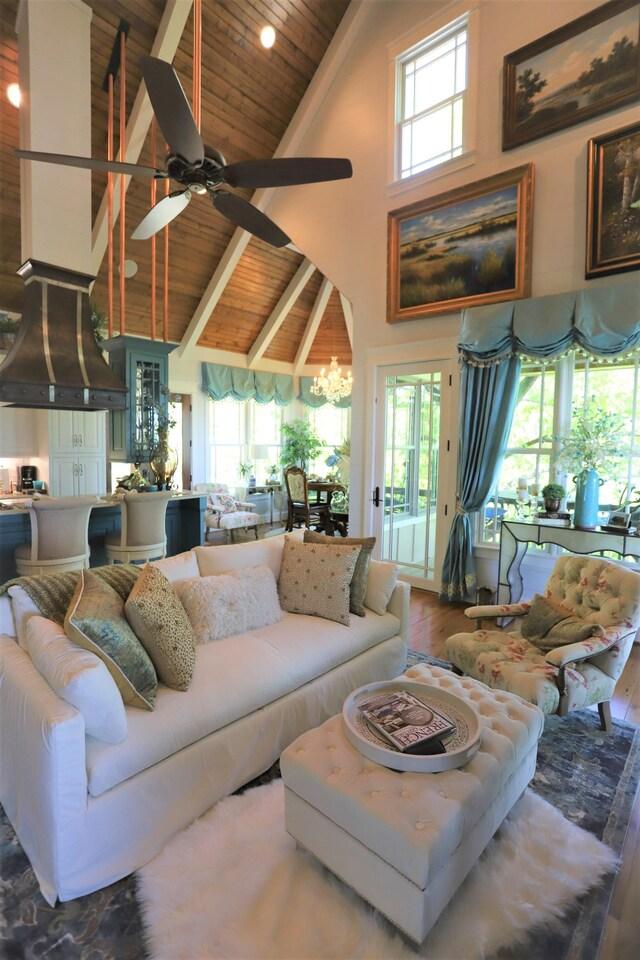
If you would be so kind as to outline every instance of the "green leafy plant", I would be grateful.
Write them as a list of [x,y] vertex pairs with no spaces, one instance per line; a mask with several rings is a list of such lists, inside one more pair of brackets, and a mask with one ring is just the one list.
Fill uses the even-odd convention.
[[91,303],[91,323],[95,339],[99,343],[107,338],[108,330],[108,320],[107,315],[99,310],[95,304]]
[[253,468],[253,464],[249,462],[240,463],[239,468],[240,475],[243,480],[247,480],[251,475]]
[[558,462],[568,470],[577,473],[589,469],[593,469],[600,473],[605,472],[616,464],[623,454],[622,441],[624,430],[624,422],[622,416],[604,411],[593,398],[585,405],[574,406],[571,430],[568,436],[553,437],[559,444]]
[[561,484],[555,483],[550,483],[542,488],[542,495],[545,500],[561,500],[566,494],[565,488]]
[[298,419],[288,423],[284,423],[282,427],[282,434],[283,442],[280,460],[281,465],[285,468],[291,466],[300,466],[306,470],[310,462],[318,456],[322,448],[322,442],[306,419]]

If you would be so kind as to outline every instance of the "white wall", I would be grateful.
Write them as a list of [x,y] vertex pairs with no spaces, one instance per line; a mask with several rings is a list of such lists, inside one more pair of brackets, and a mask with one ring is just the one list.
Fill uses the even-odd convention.
[[[590,137],[638,120],[638,105],[619,110],[505,153],[501,151],[501,101],[503,55],[592,9],[599,3],[575,0],[482,0],[478,3],[443,3],[436,0],[376,0],[366,3],[368,15],[299,153],[350,156],[354,167],[353,180],[322,187],[291,188],[279,192],[269,211],[302,251],[352,300],[354,316],[354,370],[352,476],[362,476],[361,488],[352,490],[352,527],[363,527],[369,478],[364,475],[367,411],[367,366],[372,367],[375,348],[407,345],[406,360],[416,360],[416,342],[427,355],[430,341],[457,336],[460,320],[457,314],[391,325],[386,324],[387,211],[533,160],[536,170],[532,290],[533,297],[584,287],[586,144]],[[408,48],[417,38],[416,29],[425,36],[472,7],[478,10],[479,50],[475,104],[477,136],[475,162],[467,168],[397,192],[387,184],[387,157],[391,127],[390,51],[405,34]],[[606,278],[589,284],[612,282]]]

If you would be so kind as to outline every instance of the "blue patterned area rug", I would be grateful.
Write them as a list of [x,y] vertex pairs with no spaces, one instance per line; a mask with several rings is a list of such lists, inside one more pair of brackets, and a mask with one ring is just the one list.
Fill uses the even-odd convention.
[[[130,877],[89,896],[50,908],[40,895],[36,879],[8,821],[0,809],[0,957],[13,960],[136,960],[147,958],[142,921],[136,897],[136,877]],[[537,771],[532,788],[560,810],[569,819],[606,842],[617,854],[621,851],[640,777],[640,729],[617,721],[614,733],[608,736],[599,729],[597,714],[584,710],[566,718],[548,717],[539,747]],[[526,951],[527,960],[595,960],[615,878],[611,876],[576,904],[559,929],[541,929],[533,934]],[[409,665],[424,662],[447,667],[448,663],[410,650]],[[502,950],[494,960],[523,960],[522,948],[516,951]],[[279,774],[277,765],[252,784],[266,782]]]

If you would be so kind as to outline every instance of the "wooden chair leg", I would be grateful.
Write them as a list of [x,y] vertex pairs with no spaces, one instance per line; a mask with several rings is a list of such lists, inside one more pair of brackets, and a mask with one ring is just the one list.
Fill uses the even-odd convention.
[[611,714],[611,708],[610,701],[607,701],[598,703],[598,711],[602,730],[607,733],[611,733],[613,729]]
[[257,525],[253,527],[256,541],[257,540],[259,539],[258,531],[258,527]]

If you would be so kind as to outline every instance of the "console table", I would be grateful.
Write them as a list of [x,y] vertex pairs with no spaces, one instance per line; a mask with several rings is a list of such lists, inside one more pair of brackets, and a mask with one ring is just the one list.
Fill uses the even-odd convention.
[[546,525],[538,522],[508,521],[502,520],[501,527],[498,574],[498,585],[496,603],[505,603],[516,602],[521,599],[523,590],[523,579],[521,573],[521,565],[530,543],[538,545],[554,544],[576,554],[596,554],[605,551],[613,552],[622,557],[632,557],[640,562],[640,537],[597,530],[584,530],[569,526]]

